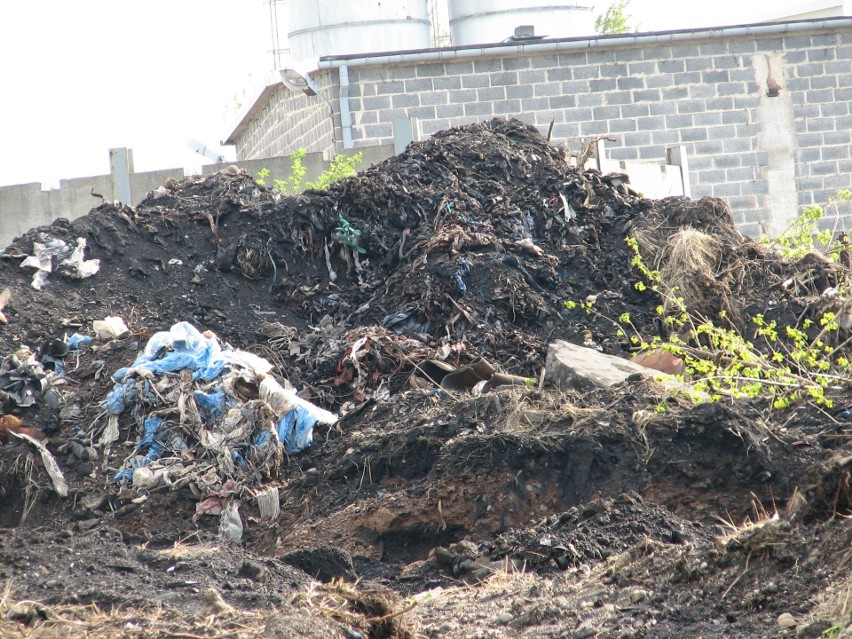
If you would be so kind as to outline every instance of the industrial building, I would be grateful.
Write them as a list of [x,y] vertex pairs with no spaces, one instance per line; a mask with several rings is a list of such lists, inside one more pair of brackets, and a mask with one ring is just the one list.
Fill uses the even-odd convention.
[[591,3],[547,3],[530,0],[448,0],[450,46],[436,47],[435,10],[429,0],[342,3],[311,0],[269,3],[288,10],[288,51],[279,50],[280,73],[272,74],[226,138],[242,160],[286,155],[299,148],[332,154],[369,146],[395,144],[397,149],[442,129],[495,117],[516,117],[552,132],[554,142],[577,146],[584,139],[604,136],[612,160],[664,161],[668,149],[682,147],[688,156],[692,196],[714,195],[727,199],[741,228],[748,233],[779,232],[807,204],[823,202],[838,189],[849,187],[852,116],[852,17],[829,17],[846,9],[836,2],[811,2],[791,20],[724,27],[604,36],[594,35]]

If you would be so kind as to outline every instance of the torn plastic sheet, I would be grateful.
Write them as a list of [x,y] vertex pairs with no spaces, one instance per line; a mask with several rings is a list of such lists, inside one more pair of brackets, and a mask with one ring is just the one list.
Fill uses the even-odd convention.
[[[150,417],[145,419],[143,424],[144,432],[144,437],[136,443],[136,452],[134,457],[131,461],[131,467],[119,471],[115,476],[115,481],[119,481],[132,478],[135,469],[145,466],[160,458],[164,451],[164,445],[158,440],[159,432],[164,422],[163,418],[155,417]],[[142,453],[146,453],[144,457],[140,457]]]
[[123,336],[129,332],[127,325],[121,317],[113,316],[109,316],[102,320],[96,320],[92,322],[92,328],[99,340],[106,341]]
[[331,425],[337,421],[337,416],[306,401],[298,396],[294,390],[281,387],[272,377],[266,375],[259,386],[259,391],[261,399],[268,403],[275,413],[280,416],[276,430],[279,440],[283,444],[288,455],[295,455],[311,445],[313,440],[313,429],[316,424]]
[[222,542],[236,544],[241,542],[243,534],[243,524],[239,512],[239,506],[240,502],[236,499],[227,504],[220,516],[219,533],[219,537]]
[[128,408],[133,405],[138,395],[137,389],[132,379],[124,383],[115,385],[112,391],[110,391],[102,405],[110,413],[114,415],[120,415]]
[[193,517],[193,522],[197,522],[200,517],[206,515],[220,515],[224,509],[227,498],[234,493],[236,484],[232,479],[228,479],[218,490],[211,491],[206,498],[196,504],[196,511]]
[[226,407],[233,405],[233,401],[227,402],[225,393],[221,391],[205,392],[200,390],[196,390],[192,393],[203,418],[207,420],[215,420],[223,415]]
[[94,338],[91,336],[83,335],[79,333],[74,333],[67,339],[66,343],[70,351],[77,350],[92,343]]
[[210,333],[203,334],[186,321],[176,324],[167,332],[158,332],[151,337],[144,350],[131,367],[121,368],[112,375],[115,382],[122,382],[129,376],[137,375],[146,377],[180,371],[186,369],[193,371],[193,379],[201,379],[209,381],[221,375],[226,366],[231,368],[240,367],[256,373],[267,373],[273,368],[269,362],[249,352],[238,350],[223,350],[217,338]]
[[21,407],[28,407],[34,405],[47,387],[48,374],[28,347],[22,346],[13,354],[6,356],[0,363],[0,401],[10,401]]
[[295,408],[278,422],[277,431],[279,439],[285,448],[285,452],[289,455],[295,455],[311,445],[313,440],[313,427],[317,421],[305,408]]
[[26,257],[21,264],[21,268],[33,268],[37,270],[30,285],[37,290],[41,290],[47,282],[48,275],[55,270],[73,279],[81,279],[90,277],[98,272],[100,267],[100,259],[85,260],[86,238],[77,238],[76,245],[72,246],[63,240],[40,234],[39,242],[33,242],[33,255]]

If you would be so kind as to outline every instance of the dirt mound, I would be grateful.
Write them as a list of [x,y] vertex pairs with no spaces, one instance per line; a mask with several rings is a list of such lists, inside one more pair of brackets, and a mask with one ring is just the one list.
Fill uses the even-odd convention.
[[[706,634],[747,637],[783,607],[774,601],[782,590],[796,616],[818,609],[817,591],[840,579],[844,559],[817,574],[812,555],[844,553],[844,522],[850,508],[848,388],[833,388],[834,410],[800,402],[779,413],[757,399],[704,403],[669,398],[655,382],[630,380],[612,389],[564,393],[540,386],[547,345],[558,338],[621,356],[636,349],[616,320],[625,314],[644,339],[677,333],[658,310],[667,296],[635,285],[646,277],[630,242],[635,239],[644,264],[700,314],[744,331],[756,312],[776,320],[818,319],[841,298],[822,295],[840,286],[848,272],[815,256],[788,263],[737,232],[723,200],[643,199],[630,188],[627,176],[578,169],[532,127],[516,121],[495,120],[445,131],[331,188],[286,198],[236,171],[169,181],[134,208],[105,201],[83,218],[31,230],[0,253],[1,309],[8,324],[0,324],[0,478],[0,526],[18,528],[3,539],[0,578],[11,578],[50,605],[138,606],[160,591],[163,605],[200,613],[228,609],[203,595],[212,587],[254,619],[257,607],[292,605],[366,636],[413,636],[412,615],[438,635],[473,636],[429,617],[442,609],[428,589],[465,580],[485,590],[502,579],[519,584],[511,614],[494,624],[551,636],[583,636],[597,618],[608,636],[628,636],[630,614],[643,618],[633,636],[681,636],[693,624]],[[275,431],[272,404],[261,397],[261,376],[202,380],[188,368],[132,377],[126,410],[110,412],[110,399],[152,339],[182,322],[195,326],[210,350],[264,357],[282,390],[340,416],[339,422],[314,424],[311,446],[294,455],[251,457]],[[133,483],[136,468],[159,469],[150,451],[168,451],[187,477],[165,473],[157,484]],[[224,543],[219,520],[193,513],[222,514],[238,502],[242,548]],[[222,390],[231,430],[220,432],[198,406]],[[82,342],[106,316],[122,317],[131,330],[117,337]],[[53,579],[43,571],[59,547],[84,559],[82,573],[71,560]],[[173,338],[149,354],[155,363],[184,347]],[[565,570],[579,580],[582,594],[563,594]],[[688,610],[694,590],[721,603]],[[221,443],[237,431],[246,443],[235,454]],[[720,519],[738,531],[718,542]],[[52,457],[66,484],[66,499],[48,461]],[[774,594],[760,590],[758,575],[778,585]],[[809,574],[786,576],[789,565],[808,565]],[[550,587],[565,598],[547,608]],[[530,577],[540,580],[537,596],[526,591]],[[796,593],[810,574],[816,587]],[[335,581],[361,579],[358,589]],[[837,330],[836,350],[849,335]],[[156,429],[165,419],[171,439]],[[103,547],[118,560],[103,562]]]

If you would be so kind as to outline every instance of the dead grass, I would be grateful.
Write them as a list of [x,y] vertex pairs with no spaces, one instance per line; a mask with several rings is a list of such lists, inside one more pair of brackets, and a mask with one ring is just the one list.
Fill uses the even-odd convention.
[[832,583],[822,595],[819,601],[810,614],[811,621],[823,621],[844,626],[852,622],[852,573],[847,573],[845,578],[840,578],[836,583]]
[[19,525],[25,522],[32,510],[39,488],[38,484],[35,478],[34,465],[34,456],[29,450],[17,456],[8,473],[11,477],[17,477],[23,488],[23,496],[24,494],[23,506]]
[[328,584],[313,584],[307,591],[296,594],[290,602],[298,607],[306,608],[310,613],[319,615],[359,631],[365,636],[374,639],[414,639],[418,636],[408,613],[420,603],[416,599],[403,601],[391,590],[361,590],[356,585],[340,580],[335,580]]
[[665,311],[670,311],[675,299],[681,300],[678,306],[688,308],[691,313],[707,318],[715,318],[721,310],[733,317],[738,317],[738,309],[734,306],[732,291],[717,276],[721,269],[725,248],[724,243],[712,235],[691,227],[684,227],[669,235],[661,237],[651,229],[637,229],[632,232],[638,243],[642,254],[659,274],[663,288],[668,294],[664,296]]
[[266,626],[277,615],[301,610],[310,618],[319,616],[358,630],[371,639],[416,639],[415,624],[410,613],[424,598],[399,599],[393,591],[360,589],[355,585],[338,581],[330,584],[314,584],[306,591],[295,594],[281,610],[254,611],[241,609],[231,605],[215,590],[209,589],[199,594],[199,612],[194,614],[165,608],[155,605],[140,607],[116,607],[106,610],[94,605],[47,605],[41,602],[21,598],[9,581],[0,592],[0,637],[18,637],[30,639],[55,639],[72,637],[82,639],[105,639],[155,637],[167,639],[252,639],[266,636]]
[[159,606],[131,607],[115,607],[105,611],[96,605],[61,605],[49,606],[41,602],[19,598],[11,582],[7,582],[0,594],[0,637],[19,637],[29,639],[104,639],[158,637],[173,639],[245,639],[261,637],[266,622],[274,612],[259,613],[235,609],[227,615],[212,613],[187,614],[183,611],[167,610]]

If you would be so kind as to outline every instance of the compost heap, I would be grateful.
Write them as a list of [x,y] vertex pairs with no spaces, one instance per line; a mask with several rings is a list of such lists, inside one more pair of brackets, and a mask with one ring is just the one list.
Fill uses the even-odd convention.
[[[835,389],[835,411],[803,404],[773,415],[757,402],[696,403],[682,399],[657,412],[667,393],[651,380],[581,393],[553,391],[539,379],[550,342],[561,339],[627,358],[635,348],[614,321],[625,313],[644,339],[669,335],[658,294],[635,285],[643,278],[626,238],[637,238],[644,260],[672,280],[692,308],[742,331],[755,313],[783,322],[849,309],[839,291],[849,271],[812,255],[796,263],[783,261],[736,231],[724,200],[645,199],[632,190],[627,175],[575,169],[569,154],[520,121],[495,120],[446,131],[327,189],[285,198],[237,170],[168,181],[134,208],[106,201],[82,218],[31,230],[0,254],[4,325],[0,326],[2,524],[26,531],[54,521],[52,531],[28,540],[10,531],[0,550],[7,563],[0,576],[25,581],[30,599],[127,605],[152,601],[152,586],[172,593],[157,600],[187,611],[202,605],[197,584],[229,589],[242,607],[274,606],[284,595],[309,618],[367,636],[475,636],[452,619],[473,605],[464,597],[414,600],[421,609],[406,615],[400,597],[460,581],[485,587],[496,573],[505,576],[510,613],[483,608],[474,625],[552,630],[559,636],[681,636],[710,631],[736,637],[785,631],[774,617],[791,607],[796,625],[820,632],[847,613],[827,610],[834,589],[848,593],[849,528],[850,480],[848,388]],[[58,540],[86,556],[107,542],[119,559],[80,575],[59,567],[54,579],[26,577],[16,543],[49,564],[47,545]],[[168,575],[178,563],[130,550],[135,543],[163,548],[188,539],[241,543],[218,550],[218,566],[181,559],[196,577],[177,587]],[[364,592],[336,581],[318,595],[292,567],[325,581],[366,579]],[[733,530],[720,547],[714,522],[729,520]],[[88,595],[70,597],[61,587],[69,583]],[[121,595],[115,592],[114,570],[124,575]],[[568,300],[595,304],[590,314]],[[279,557],[259,566],[248,557]],[[530,588],[534,574],[551,581]],[[36,623],[32,609],[17,622]],[[577,584],[558,580],[567,569]]]

